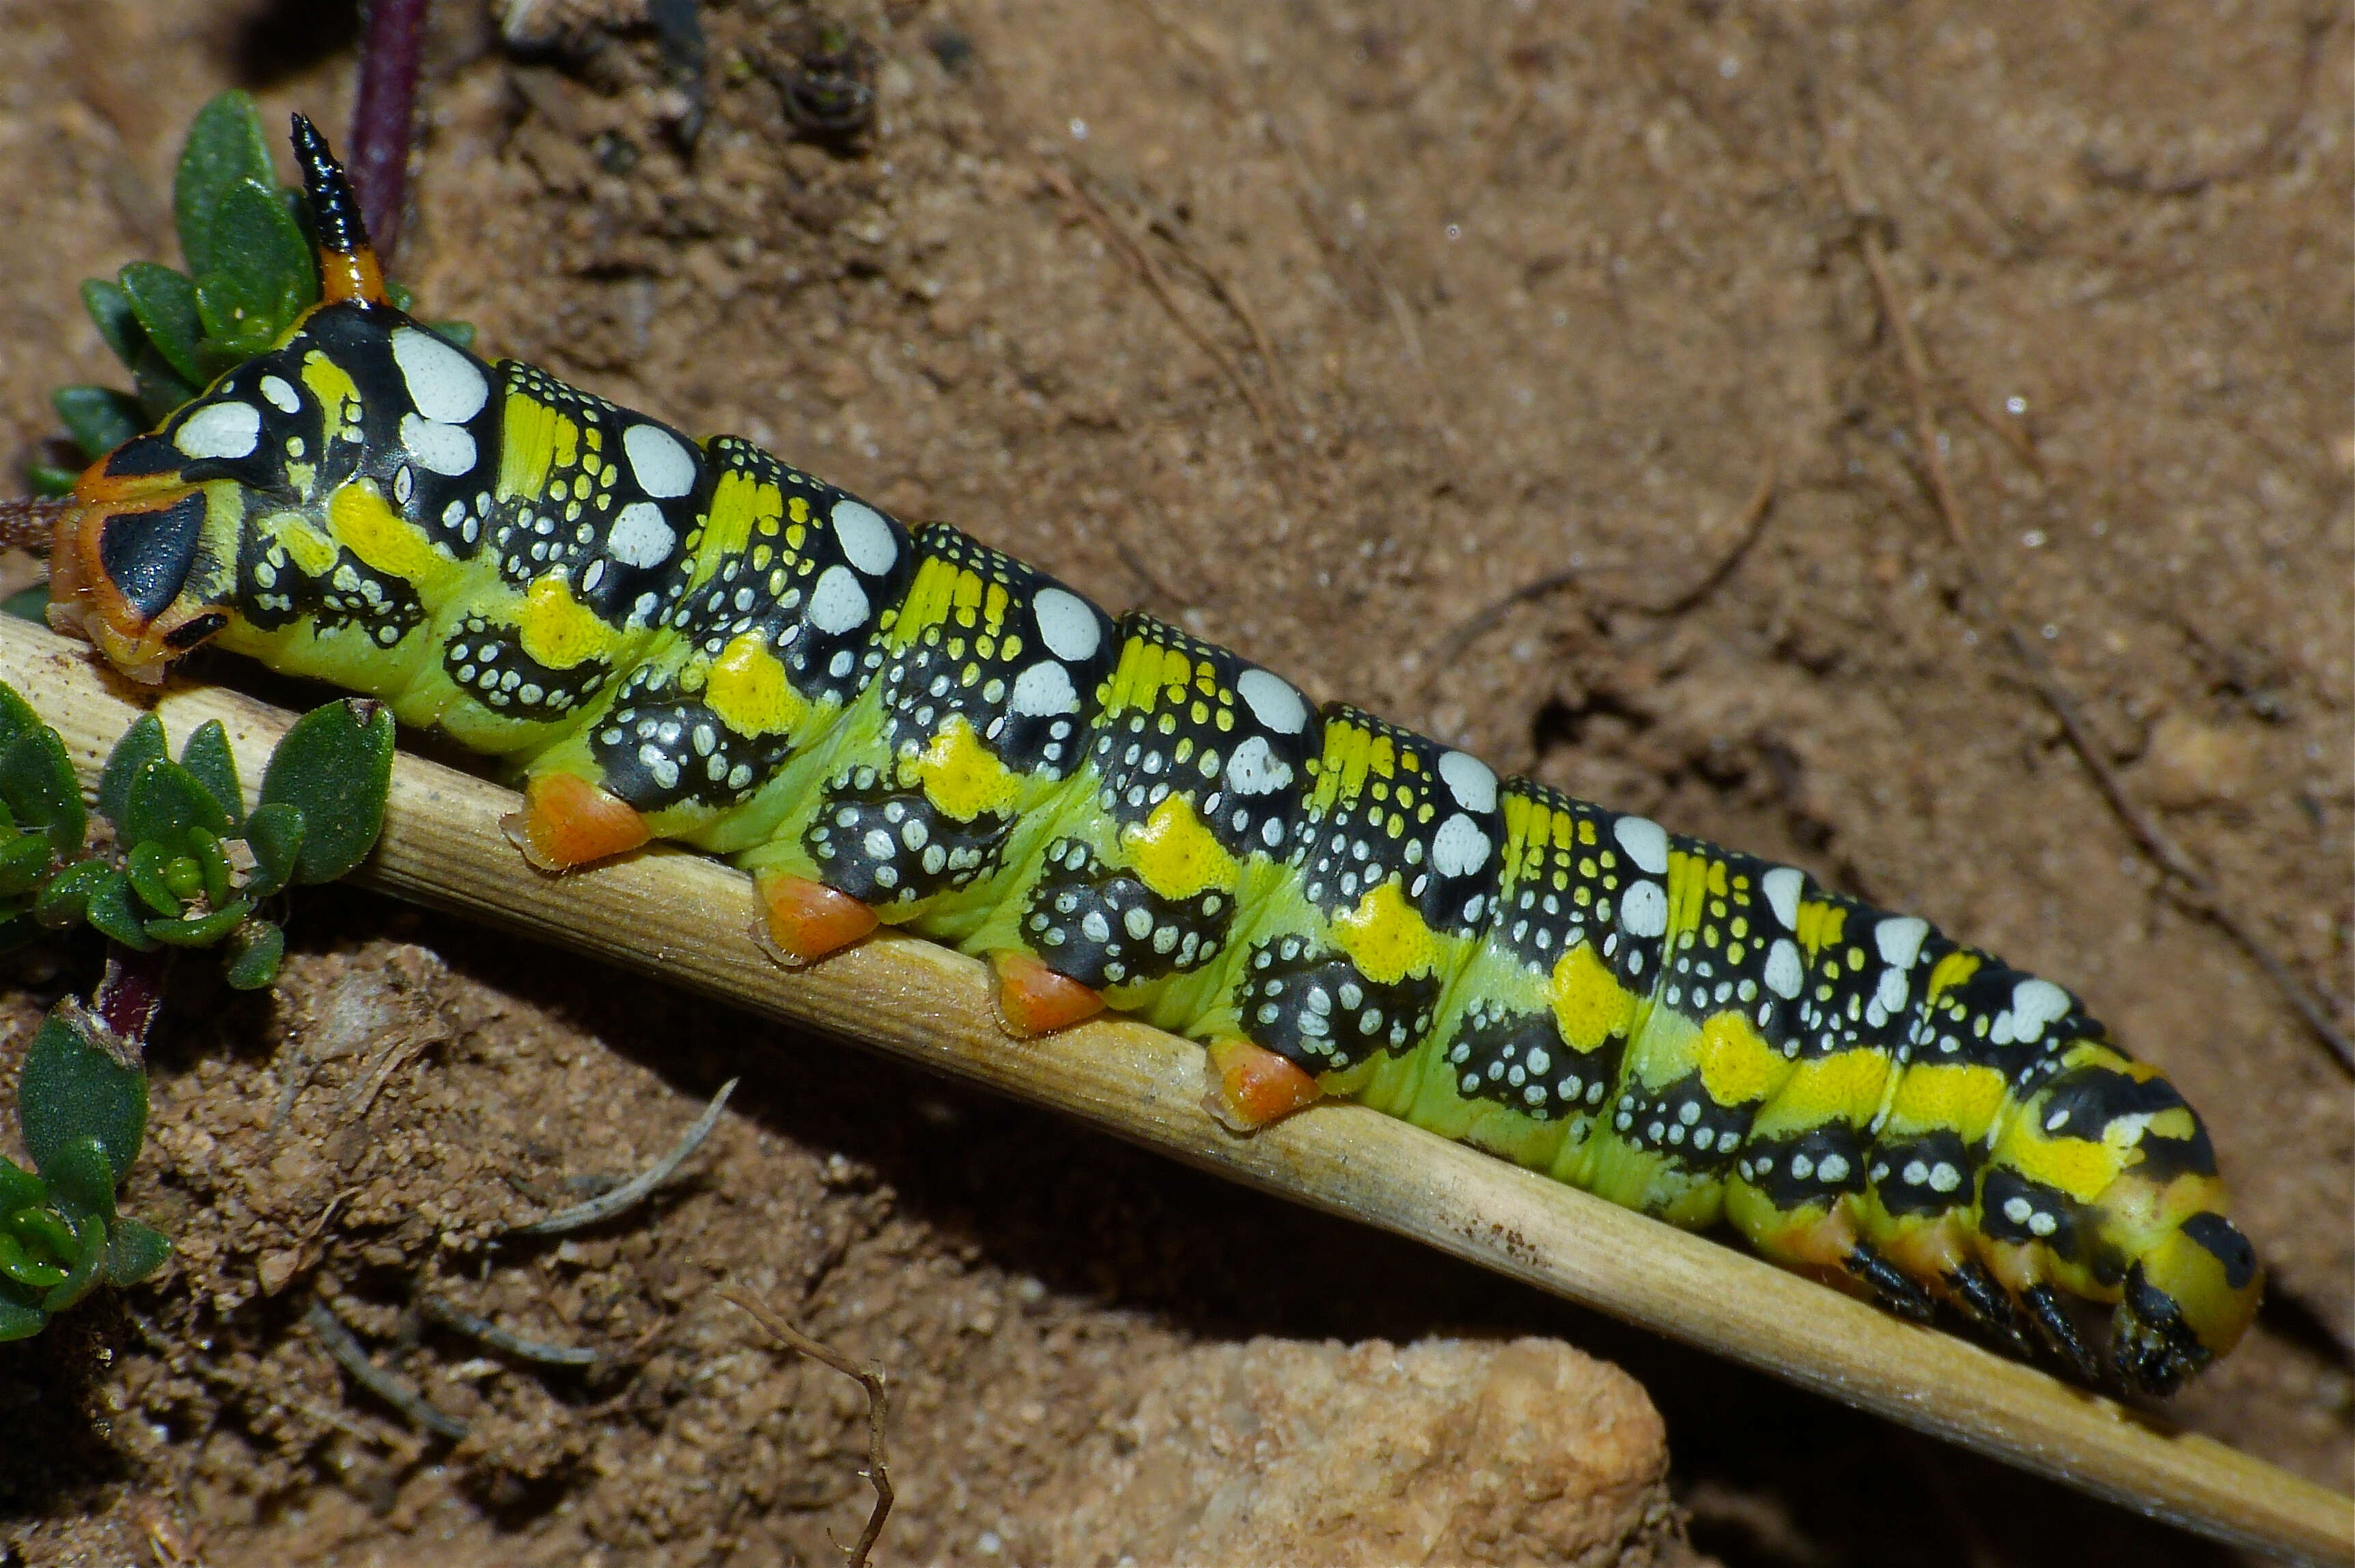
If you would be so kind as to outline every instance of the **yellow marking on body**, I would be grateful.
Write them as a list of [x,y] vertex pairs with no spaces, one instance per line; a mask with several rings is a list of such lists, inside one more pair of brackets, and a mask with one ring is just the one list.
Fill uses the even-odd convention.
[[783,513],[783,497],[778,487],[743,472],[732,469],[723,472],[716,486],[707,516],[691,580],[692,586],[702,586],[729,560],[742,554],[756,525],[770,532]]
[[2006,1077],[1996,1069],[1981,1065],[1923,1063],[1917,1061],[1902,1071],[1889,1110],[1891,1123],[1903,1130],[1943,1128],[1952,1130],[1968,1143],[1983,1136],[2004,1103],[2009,1088]]
[[935,557],[923,558],[888,636],[888,646],[898,652],[916,644],[925,630],[941,625],[946,619],[964,574],[958,568]]
[[310,577],[324,578],[331,571],[338,558],[338,548],[335,541],[299,514],[282,511],[264,517],[257,525],[260,531],[280,543],[293,564]]
[[537,579],[527,588],[517,619],[518,638],[524,651],[532,658],[551,669],[569,669],[592,657],[610,655],[619,641],[618,634],[572,594],[566,581],[553,574]]
[[1354,908],[1334,916],[1331,922],[1337,943],[1366,977],[1380,984],[1393,984],[1411,974],[1426,974],[1436,966],[1440,939],[1408,902],[1393,879],[1368,891]]
[[1982,956],[1970,951],[1958,949],[1945,955],[1934,967],[1926,984],[1925,996],[1934,1001],[1967,982],[1984,965]]
[[2053,1187],[2083,1202],[2098,1199],[2120,1172],[2124,1162],[2120,1152],[2105,1142],[2067,1137],[2048,1137],[2026,1125],[2026,1116],[2016,1120],[1999,1144],[1995,1158],[2031,1180]]
[[581,432],[575,421],[548,405],[520,393],[508,394],[502,411],[503,428],[500,473],[496,492],[500,498],[539,499],[554,470],[571,466],[576,460]]
[[340,431],[358,424],[362,402],[356,384],[350,375],[323,351],[314,349],[306,355],[299,373],[301,379],[314,396],[323,411],[322,441],[330,443],[338,439]]
[[1793,1065],[1760,1036],[1746,1014],[1738,1012],[1721,1012],[1709,1017],[1701,1025],[1698,1063],[1705,1090],[1719,1105],[1731,1106],[1765,1100],[1790,1076]]
[[709,670],[703,700],[733,732],[751,737],[790,732],[806,712],[807,703],[792,686],[783,665],[772,654],[764,633],[748,630],[732,639]]
[[1582,942],[1557,961],[1550,978],[1549,999],[1563,1040],[1583,1054],[1596,1051],[1612,1039],[1624,1035],[1632,1025],[1638,999],[1625,988],[1599,957],[1592,943]]
[[1798,1061],[1776,1093],[1771,1113],[1779,1125],[1808,1126],[1864,1117],[1879,1107],[1891,1069],[1889,1058],[1876,1050],[1851,1050]]
[[1393,741],[1349,721],[1334,721],[1325,726],[1320,768],[1309,805],[1312,814],[1322,814],[1362,793],[1369,777],[1391,778],[1397,772],[1397,756]]
[[1174,794],[1165,797],[1144,824],[1124,827],[1119,839],[1142,880],[1155,892],[1168,900],[1190,898],[1211,889],[1233,889],[1239,876],[1238,863],[1202,825],[1186,797]]
[[1844,905],[1809,901],[1801,903],[1795,933],[1804,953],[1811,962],[1822,952],[1840,944],[1848,911]]
[[329,503],[329,519],[336,538],[370,568],[407,582],[429,602],[439,598],[439,590],[461,569],[458,562],[434,547],[423,530],[391,509],[370,479],[361,478],[349,481],[336,491]]
[[963,714],[952,714],[916,761],[916,773],[927,797],[938,808],[960,822],[971,822],[986,813],[1007,813],[1018,804],[1021,779],[986,747]]

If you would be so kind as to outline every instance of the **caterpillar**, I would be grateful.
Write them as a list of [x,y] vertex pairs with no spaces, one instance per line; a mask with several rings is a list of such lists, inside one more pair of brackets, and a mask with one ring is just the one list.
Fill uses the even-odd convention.
[[[731,858],[755,879],[765,939],[783,963],[813,964],[890,923],[986,958],[1006,1032],[1035,1037],[1112,1008],[1206,1044],[1210,1109],[1246,1130],[1327,1097],[1352,1099],[1683,1227],[1731,1226],[1764,1256],[1922,1318],[1947,1311],[2012,1350],[2137,1392],[2167,1394],[2240,1339],[2263,1289],[2253,1249],[2231,1221],[2207,1132],[2163,1074],[2127,1057],[2068,990],[1779,867],[1564,795],[1347,705],[1315,706],[1284,678],[1141,612],[1116,619],[1055,579],[938,522],[913,528],[733,435],[701,441],[515,361],[486,364],[394,308],[343,169],[300,115],[293,136],[317,233],[323,296],[278,342],[88,469],[55,527],[49,619],[144,681],[205,642],[385,700],[400,719],[502,761],[525,790],[506,829],[530,864],[554,873],[666,838]],[[2105,1346],[2078,1320],[2110,1306]]]

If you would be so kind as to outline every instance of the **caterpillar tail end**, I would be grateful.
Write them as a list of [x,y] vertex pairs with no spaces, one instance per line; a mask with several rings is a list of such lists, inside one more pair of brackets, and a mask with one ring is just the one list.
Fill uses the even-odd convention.
[[2209,1211],[2192,1216],[2131,1266],[2111,1323],[2110,1358],[2121,1380],[2138,1392],[2162,1396],[2175,1392],[2191,1377],[2234,1348],[2254,1317],[2262,1296],[2264,1279],[2249,1243],[2221,1215]]
[[1102,1012],[1107,1004],[1099,991],[1059,973],[1028,954],[1015,950],[999,950],[990,954],[994,1008],[1002,1029],[1015,1040],[1033,1039],[1076,1025]]
[[878,914],[864,902],[814,880],[786,874],[770,874],[755,880],[764,919],[754,933],[773,957],[788,968],[805,967],[863,939],[879,926]]
[[636,811],[603,789],[574,774],[559,773],[532,777],[526,787],[526,809],[502,817],[501,828],[534,867],[548,872],[561,872],[639,848],[651,837],[644,820]]
[[1233,1132],[1247,1134],[1315,1103],[1323,1093],[1315,1078],[1281,1055],[1241,1039],[1222,1039],[1209,1045],[1209,1084],[1202,1102],[1212,1116]]

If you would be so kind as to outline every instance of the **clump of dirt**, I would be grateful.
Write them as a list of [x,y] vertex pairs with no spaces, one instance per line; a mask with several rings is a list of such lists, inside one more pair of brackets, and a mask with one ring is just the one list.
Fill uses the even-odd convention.
[[[841,12],[853,48],[801,5],[708,3],[700,107],[643,6],[568,0],[512,48],[487,7],[436,7],[413,215],[395,270],[485,342],[696,430],[735,430],[910,517],[943,516],[1116,606],[1137,602],[1302,678],[1560,785],[1811,869],[2066,982],[2201,1108],[2276,1289],[2252,1342],[2173,1404],[2180,1420],[2335,1486],[2350,1474],[2355,1117],[2344,1080],[2262,973],[2169,892],[2003,647],[2012,624],[2082,700],[2099,755],[2306,985],[2346,989],[2351,729],[2348,23],[2337,14],[2163,4],[2099,18],[2035,7],[1709,5],[1569,18],[1515,6],[858,4]],[[1217,1433],[1198,1405],[1254,1339],[1475,1342],[1494,1368],[1523,1334],[1566,1339],[1635,1373],[1662,1416],[1695,1541],[1735,1563],[2220,1561],[2197,1543],[1376,1237],[1298,1213],[858,1053],[353,894],[306,900],[277,997],[235,998],[186,965],[156,1062],[155,1144],[126,1199],[181,1244],[170,1274],[0,1357],[0,1405],[35,1435],[4,1483],[23,1555],[243,1561],[819,1562],[866,1519],[864,1396],[839,1373],[779,1356],[712,1293],[725,1276],[897,1381],[889,1560],[1069,1561],[1121,1495],[1119,1432]],[[113,374],[71,284],[168,249],[169,164],[189,114],[225,84],[338,124],[349,108],[350,35],[262,4],[98,0],[27,17],[0,38],[0,136],[16,221],[0,229],[0,402],[21,453],[48,434],[47,389]],[[545,1243],[510,1231],[658,1155],[723,1080],[746,1081],[686,1178],[623,1221]],[[323,1305],[468,1435],[430,1440],[336,1368],[304,1319]],[[1859,250],[1874,232],[1931,360],[1925,387],[1960,516],[1938,507],[1913,395]],[[601,1351],[594,1370],[542,1369],[435,1322],[429,1296],[530,1339]],[[0,1080],[48,996],[88,976],[76,951],[10,992]],[[1332,1357],[1295,1345],[1294,1384],[1373,1399]],[[1638,1483],[1618,1542],[1678,1552]],[[1445,1556],[1508,1553],[1504,1535],[1455,1537]]]

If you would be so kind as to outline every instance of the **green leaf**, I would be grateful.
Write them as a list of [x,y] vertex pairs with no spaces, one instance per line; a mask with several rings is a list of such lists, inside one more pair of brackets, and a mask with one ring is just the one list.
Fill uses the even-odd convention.
[[79,1168],[69,1164],[69,1151],[83,1140],[94,1140],[109,1170],[103,1189],[110,1215],[112,1187],[129,1168],[140,1149],[148,1109],[148,1078],[140,1067],[124,1063],[85,1034],[60,1006],[46,1018],[27,1051],[18,1087],[18,1116],[26,1149],[61,1205],[83,1200],[86,1195],[67,1186]]
[[218,720],[208,720],[189,735],[179,758],[181,766],[200,782],[228,814],[232,832],[243,819],[244,808],[240,784],[224,725]]
[[49,1200],[47,1186],[37,1175],[19,1167],[5,1157],[0,1157],[0,1221],[20,1210],[47,1203]]
[[224,974],[228,984],[235,990],[261,990],[272,983],[282,961],[285,945],[283,929],[267,921],[249,920],[230,941],[230,960]]
[[180,919],[155,919],[146,922],[145,931],[152,939],[169,946],[183,947],[211,946],[231,934],[244,921],[252,908],[250,901],[241,900],[208,914]]
[[45,886],[36,900],[33,909],[34,919],[45,926],[59,928],[82,921],[92,899],[112,883],[123,880],[123,874],[98,858],[80,861],[64,869]]
[[127,368],[134,362],[137,343],[144,337],[127,295],[117,284],[104,280],[88,279],[80,286],[82,304],[108,346]]
[[11,686],[0,681],[0,750],[5,750],[20,737],[48,727],[37,712]]
[[[51,499],[71,495],[79,483],[80,472],[34,459],[26,464],[27,486],[36,495]],[[22,619],[39,619],[38,611],[29,614],[16,607],[17,602],[37,594],[39,603],[46,603],[48,592],[46,586],[37,586],[0,602],[0,610]]]
[[112,1231],[102,1264],[105,1282],[119,1288],[135,1284],[155,1273],[169,1258],[172,1249],[169,1240],[155,1229],[134,1219],[119,1218]]
[[0,845],[0,898],[16,899],[29,892],[52,859],[51,846],[45,836],[22,834]]
[[15,1235],[0,1232],[0,1275],[19,1285],[44,1291],[60,1283],[67,1277],[68,1270],[46,1256],[39,1256]]
[[347,699],[315,709],[297,720],[279,744],[267,765],[261,789],[262,802],[289,804],[300,810],[304,827],[291,880],[301,883],[329,881],[346,874],[365,858],[380,833],[389,784],[396,729],[389,710],[379,703]]
[[293,878],[304,835],[304,821],[301,810],[282,802],[261,805],[245,818],[244,839],[256,861],[256,870],[248,884],[248,891],[254,897],[266,897],[284,888]]
[[119,279],[150,345],[178,377],[194,388],[207,381],[197,350],[203,327],[198,312],[196,284],[188,276],[155,262],[132,262],[120,271]]
[[278,187],[268,144],[252,101],[241,91],[229,91],[214,97],[195,118],[176,173],[174,197],[176,225],[184,256],[193,272],[202,273],[220,266],[227,258],[216,250],[216,217],[233,190],[250,181],[273,191]]
[[197,828],[218,837],[229,831],[229,815],[207,786],[185,767],[159,756],[146,761],[132,777],[117,831],[124,842],[134,845],[155,842],[165,844],[177,853],[185,853],[191,842],[189,833]]
[[151,952],[157,944],[144,933],[145,918],[131,891],[128,878],[117,870],[91,891],[81,912],[81,918],[103,935],[135,951]]
[[388,279],[386,283],[387,298],[395,309],[406,314],[410,312],[415,303],[413,292],[398,281]]
[[0,749],[0,795],[21,827],[44,833],[59,860],[76,859],[82,849],[87,820],[77,781],[61,739],[45,724]]
[[96,1133],[86,1133],[68,1140],[43,1167],[42,1175],[50,1187],[56,1211],[73,1226],[77,1241],[85,1240],[88,1233],[82,1221],[91,1218],[110,1221],[115,1214],[114,1190],[122,1176],[102,1139]]
[[229,865],[219,840],[212,836],[198,832],[192,846],[195,859],[199,869],[201,890],[208,903],[216,909],[229,903],[234,896]]
[[65,1281],[51,1288],[40,1300],[43,1309],[52,1314],[67,1310],[80,1300],[98,1283],[107,1247],[107,1234],[112,1212],[111,1206],[105,1214],[93,1212],[79,1219],[76,1224],[76,1241],[71,1270]]
[[427,328],[462,349],[471,349],[476,340],[477,331],[473,323],[462,320],[445,320],[426,323]]
[[0,1342],[20,1339],[37,1335],[48,1323],[48,1316],[36,1306],[17,1299],[16,1292],[0,1285]]
[[7,1223],[24,1255],[39,1262],[57,1261],[60,1265],[76,1255],[78,1234],[65,1214],[51,1204],[52,1196],[44,1184],[42,1204],[18,1210],[7,1217]]
[[252,344],[254,352],[271,344],[319,293],[318,276],[311,250],[272,183],[247,181],[228,191],[213,219],[210,263],[197,271],[200,313],[209,332],[218,338]]
[[164,868],[173,852],[168,847],[152,840],[136,844],[128,855],[124,869],[131,887],[141,901],[158,915],[176,918],[182,912],[183,901],[166,880]]
[[142,411],[150,425],[160,425],[170,414],[195,398],[198,389],[172,368],[153,343],[142,345],[133,374]]
[[101,774],[97,795],[99,811],[128,842],[132,837],[123,827],[132,783],[139,772],[149,763],[168,756],[165,734],[159,719],[153,712],[142,714],[124,731],[112,750]]
[[144,427],[143,411],[133,397],[112,389],[89,385],[59,387],[51,393],[52,405],[82,454],[94,460],[139,434]]

